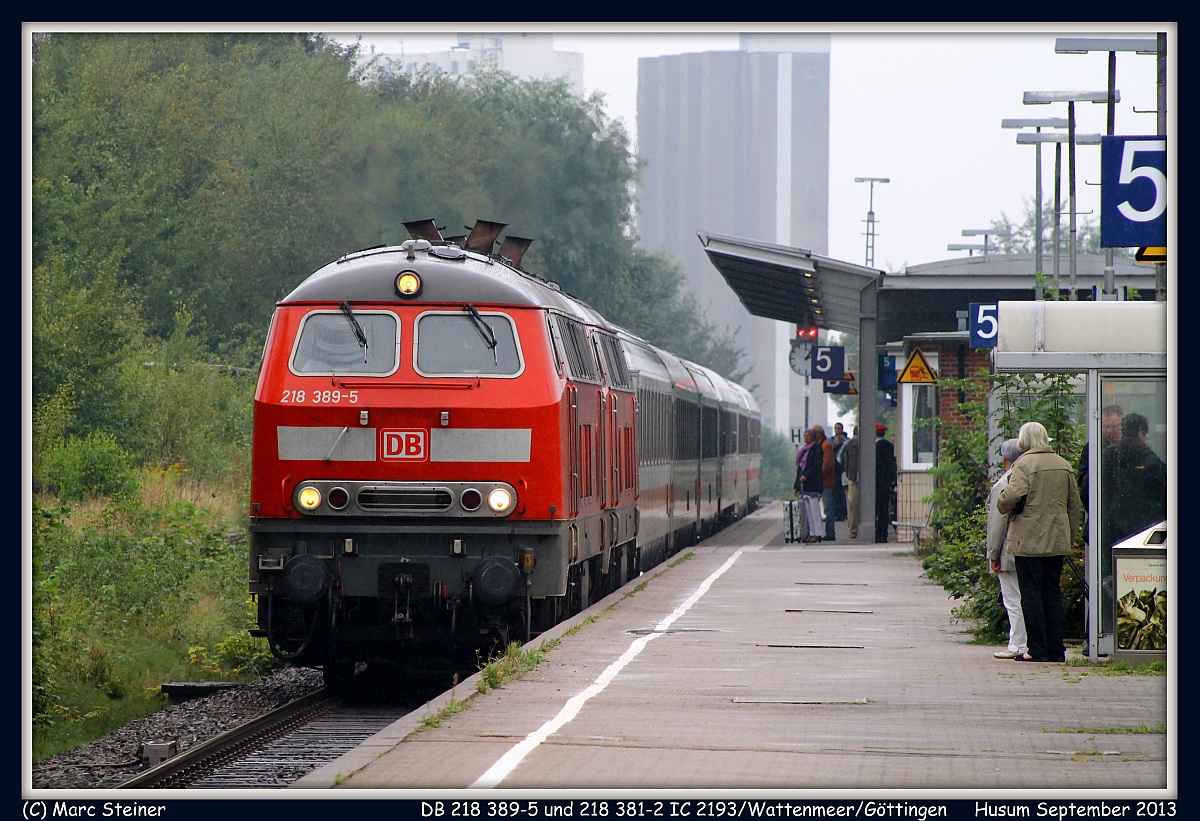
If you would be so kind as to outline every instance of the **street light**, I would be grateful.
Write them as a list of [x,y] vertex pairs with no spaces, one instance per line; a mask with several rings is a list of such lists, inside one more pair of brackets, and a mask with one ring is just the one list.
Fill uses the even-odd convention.
[[[1060,240],[1059,235],[1061,210],[1061,144],[1070,138],[1066,133],[1018,133],[1016,139],[1018,144],[1032,144],[1055,143],[1055,182],[1054,193],[1055,219],[1053,243],[1054,247],[1054,259],[1053,276],[1055,281],[1059,281],[1059,260]],[[1101,141],[1101,134],[1075,134],[1074,139],[1075,145],[1099,145]],[[1072,277],[1070,293],[1074,293],[1075,281]]]
[[[1042,241],[1043,226],[1042,221],[1042,187],[1041,148],[1039,143],[1036,151],[1035,164],[1035,194],[1036,200],[1035,223],[1035,270],[1044,274],[1043,262]],[[1041,128],[1067,128],[1069,122],[1064,118],[1047,118],[1041,119],[1019,118],[1004,118],[1002,122],[1002,128],[1022,128],[1031,127],[1037,129],[1037,133],[1041,133]]]
[[866,259],[865,263],[867,267],[874,267],[874,229],[875,221],[873,209],[873,188],[875,183],[889,183],[891,178],[863,177],[855,177],[854,182],[868,182],[870,188],[866,238]]
[[1069,262],[1070,266],[1070,290],[1069,299],[1073,301],[1077,299],[1075,288],[1076,278],[1076,218],[1075,193],[1075,102],[1109,103],[1111,99],[1120,102],[1120,93],[1115,89],[1111,91],[1025,91],[1023,97],[1023,103],[1037,105],[1064,102],[1068,103],[1069,196],[1070,222],[1069,226],[1070,240]]
[[[1107,135],[1111,136],[1115,134],[1115,105],[1116,55],[1118,51],[1147,55],[1157,55],[1161,61],[1158,38],[1056,38],[1055,53],[1066,54],[1084,54],[1094,51],[1108,52],[1108,92]],[[1113,263],[1113,251],[1110,247],[1105,249],[1104,298],[1115,299],[1115,271]],[[1165,129],[1160,129],[1159,133],[1165,134]]]
[[951,243],[947,245],[947,250],[954,251],[968,250],[970,257],[976,249],[986,253],[986,243]]
[[1002,237],[1003,238],[1011,237],[1011,231],[1006,229],[963,229],[961,233],[963,237],[972,236],[984,236],[982,249],[985,256],[988,250],[988,236]]

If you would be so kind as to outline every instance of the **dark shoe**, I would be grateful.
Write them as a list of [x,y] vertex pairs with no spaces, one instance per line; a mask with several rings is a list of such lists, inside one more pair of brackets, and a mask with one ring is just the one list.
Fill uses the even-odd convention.
[[1015,655],[1012,659],[1016,661],[1037,662],[1046,663],[1056,661],[1045,657],[1037,657],[1026,654],[1022,655]]

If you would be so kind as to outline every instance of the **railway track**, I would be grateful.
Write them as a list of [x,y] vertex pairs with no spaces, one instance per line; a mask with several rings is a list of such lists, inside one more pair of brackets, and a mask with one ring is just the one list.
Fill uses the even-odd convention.
[[283,706],[162,762],[118,785],[116,789],[231,789],[284,788],[304,775],[347,752],[415,707],[411,702],[381,706],[358,705],[321,690]]

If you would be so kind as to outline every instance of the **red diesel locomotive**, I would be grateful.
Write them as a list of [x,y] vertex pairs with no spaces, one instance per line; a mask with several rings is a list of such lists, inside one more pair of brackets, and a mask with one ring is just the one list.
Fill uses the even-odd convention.
[[676,552],[747,514],[759,502],[759,410],[748,390],[632,336],[550,282],[521,270],[520,259],[531,240],[510,236],[492,253],[503,224],[479,221],[469,236],[443,239],[432,221],[405,223],[413,239],[347,255],[317,270],[276,306],[254,399],[249,588],[257,602],[258,628],[277,656],[299,666],[322,667],[330,685],[345,683],[359,662],[405,663],[536,635]]

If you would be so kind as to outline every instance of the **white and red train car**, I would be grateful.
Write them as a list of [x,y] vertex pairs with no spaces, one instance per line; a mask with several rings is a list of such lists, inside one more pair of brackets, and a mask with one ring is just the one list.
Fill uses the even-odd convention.
[[317,270],[276,306],[254,399],[249,588],[258,603],[258,628],[276,655],[296,665],[322,667],[330,684],[342,683],[360,662],[400,663],[535,635],[666,558],[747,514],[759,502],[759,409],[746,389],[631,335],[546,280],[522,271],[519,258],[530,241],[510,236],[492,253],[503,225],[480,221],[468,237],[443,239],[430,220],[407,224],[412,240],[349,254]]

